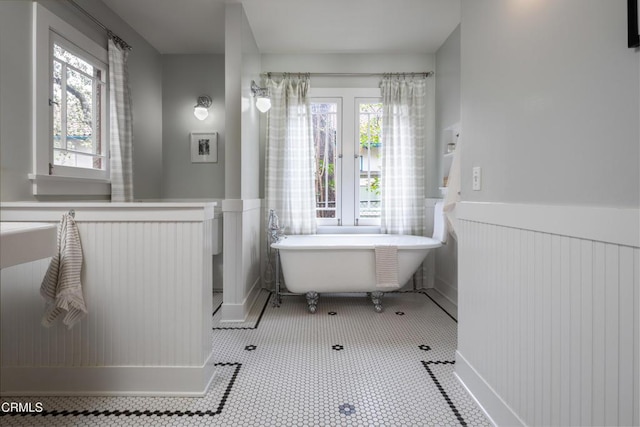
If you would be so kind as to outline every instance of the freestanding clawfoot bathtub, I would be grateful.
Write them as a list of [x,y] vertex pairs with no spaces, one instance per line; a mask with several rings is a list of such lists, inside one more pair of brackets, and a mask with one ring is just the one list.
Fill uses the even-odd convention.
[[376,312],[382,312],[381,298],[384,292],[376,286],[376,258],[374,250],[376,246],[397,246],[397,275],[399,285],[404,285],[418,268],[431,249],[441,246],[441,242],[432,238],[408,235],[372,234],[322,234],[318,235],[298,235],[286,236],[270,246],[278,250],[287,288],[292,292],[306,294],[309,311],[315,313],[320,292],[365,292],[370,293]]

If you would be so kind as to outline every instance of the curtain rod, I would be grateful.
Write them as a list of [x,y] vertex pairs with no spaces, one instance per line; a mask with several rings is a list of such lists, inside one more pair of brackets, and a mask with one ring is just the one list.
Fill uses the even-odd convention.
[[421,76],[428,77],[433,76],[434,72],[432,70],[427,72],[417,72],[375,73],[338,73],[318,72],[314,73],[290,72],[263,72],[262,75],[271,76],[277,75],[281,76],[285,74],[302,75],[307,75],[310,77],[374,77],[397,76],[406,76],[410,77]]
[[73,0],[68,0],[68,2],[97,25],[107,32],[108,37],[123,48],[128,50],[132,50],[132,46],[130,45],[124,40],[111,31],[110,29],[79,5]]

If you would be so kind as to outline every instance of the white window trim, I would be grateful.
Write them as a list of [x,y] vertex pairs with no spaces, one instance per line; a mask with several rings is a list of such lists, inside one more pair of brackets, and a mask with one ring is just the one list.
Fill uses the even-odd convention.
[[[313,101],[319,98],[342,98],[342,116],[339,120],[341,131],[340,147],[337,152],[343,157],[338,159],[338,168],[341,174],[340,191],[336,205],[342,207],[338,215],[341,220],[339,226],[350,227],[372,227],[379,227],[380,219],[365,219],[359,220],[357,226],[355,219],[358,218],[355,200],[359,185],[359,181],[356,177],[359,173],[359,166],[355,166],[359,159],[356,152],[356,142],[359,137],[359,128],[354,125],[352,130],[344,126],[357,123],[358,105],[358,100],[362,98],[368,98],[381,99],[380,88],[310,88],[308,97]],[[327,223],[327,221],[319,220],[318,227],[335,227],[336,222]],[[349,176],[353,177],[353,185],[343,184]]]
[[46,175],[28,174],[28,178],[32,181],[32,191],[34,195],[88,195],[101,196],[110,195],[110,181],[102,179],[82,178],[54,175]]
[[[95,171],[87,170],[83,173],[65,171],[65,175],[49,175],[49,163],[53,163],[51,139],[52,120],[49,102],[51,95],[51,54],[50,31],[55,32],[104,64],[108,64],[108,52],[97,43],[83,34],[38,3],[33,2],[33,25],[32,50],[33,56],[32,79],[33,93],[32,97],[33,173],[29,174],[29,179],[33,182],[33,195],[110,195],[108,161],[106,171]],[[102,125],[109,129],[108,115],[107,113]],[[108,95],[105,108],[108,112]],[[104,143],[108,144],[108,138],[104,138]]]
[[[60,165],[54,165],[52,175],[92,179],[109,179],[109,157],[107,109],[108,105],[108,87],[107,83],[108,75],[108,66],[105,62],[97,60],[93,55],[88,54],[75,45],[72,41],[68,40],[53,30],[50,33],[50,59],[49,63],[51,67],[54,60],[53,49],[56,44],[72,54],[77,56],[97,69],[101,70],[103,74],[100,85],[102,86],[101,97],[102,108],[97,112],[96,98],[92,98],[94,111],[94,114],[99,112],[101,125],[100,132],[100,136],[102,144],[102,153],[105,164],[105,168],[101,170],[83,168]],[[49,90],[50,97],[53,97],[53,84],[50,71],[49,77],[51,86]],[[50,158],[50,162],[54,163],[54,151],[51,147]],[[49,143],[51,146],[52,127],[50,127],[48,134],[50,139]],[[51,116],[52,111],[48,112]],[[96,79],[93,75],[91,78]]]

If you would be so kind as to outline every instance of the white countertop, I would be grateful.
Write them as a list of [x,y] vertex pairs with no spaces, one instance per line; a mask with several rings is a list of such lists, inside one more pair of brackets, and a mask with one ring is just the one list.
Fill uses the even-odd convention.
[[151,200],[129,202],[87,201],[43,202],[0,202],[0,221],[35,222],[60,222],[61,215],[72,210],[75,212],[75,221],[81,222],[162,221],[187,222],[199,222],[221,216],[220,202],[216,200],[200,199],[196,200],[177,199]]
[[25,222],[0,222],[0,268],[4,268],[19,264],[53,256],[56,249],[57,225],[49,223]]

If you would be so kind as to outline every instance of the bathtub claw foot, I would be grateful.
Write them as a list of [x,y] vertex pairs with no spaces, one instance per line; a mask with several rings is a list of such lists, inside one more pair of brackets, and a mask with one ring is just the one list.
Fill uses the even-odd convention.
[[381,300],[384,293],[379,291],[375,291],[377,292],[373,292],[370,294],[372,302],[373,302],[375,311],[378,313],[380,313],[383,311],[382,302]]
[[281,305],[281,298],[278,294],[274,293],[272,299],[272,307],[280,307]]
[[308,309],[311,314],[315,313],[317,309],[317,305],[319,297],[318,293],[314,291],[311,291],[306,293],[306,297],[308,305]]

